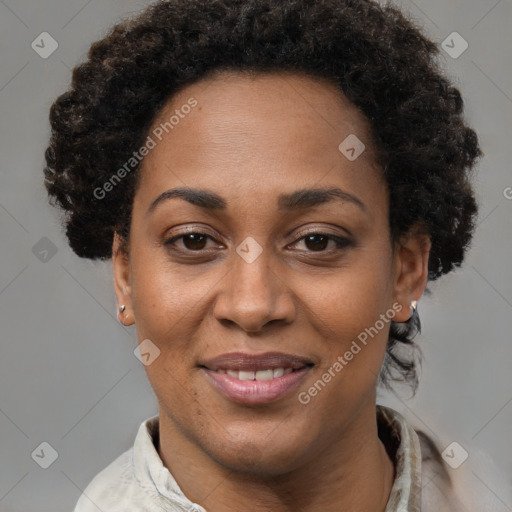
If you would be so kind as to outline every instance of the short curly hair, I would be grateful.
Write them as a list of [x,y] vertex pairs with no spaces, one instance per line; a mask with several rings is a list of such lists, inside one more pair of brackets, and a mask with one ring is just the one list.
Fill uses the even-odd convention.
[[[45,184],[52,204],[61,207],[69,245],[79,257],[104,260],[111,257],[114,232],[128,239],[132,206],[138,180],[138,166],[101,201],[92,192],[111,178],[114,171],[122,167],[144,143],[153,122],[167,101],[184,87],[212,75],[215,71],[292,72],[329,80],[367,117],[371,125],[373,146],[389,188],[389,230],[394,241],[419,224],[432,240],[427,275],[431,281],[461,265],[473,233],[478,209],[469,178],[477,158],[482,155],[475,131],[465,124],[461,94],[442,71],[436,59],[440,49],[392,4],[382,5],[372,0],[166,0],[153,3],[145,11],[114,26],[104,38],[91,45],[87,60],[74,68],[70,89],[55,100],[50,113],[52,133],[46,153]],[[417,314],[406,324],[392,323],[381,382],[387,385],[388,379],[412,381],[415,390],[418,381],[414,358],[401,355],[397,343],[415,348],[413,337],[421,329]]]

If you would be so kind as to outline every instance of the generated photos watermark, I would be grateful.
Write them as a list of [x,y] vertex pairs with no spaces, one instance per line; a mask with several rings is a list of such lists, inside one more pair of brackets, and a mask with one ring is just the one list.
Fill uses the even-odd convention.
[[143,159],[153,149],[157,146],[158,142],[162,141],[163,135],[169,133],[198,105],[198,101],[192,97],[178,109],[176,109],[174,114],[170,116],[169,120],[161,123],[155,128],[154,128],[144,144],[139,150],[134,152],[132,156],[100,187],[95,188],[93,192],[94,197],[98,200],[104,199],[108,193],[112,191],[130,172],[134,170]]
[[338,374],[342,371],[355,356],[360,353],[363,347],[367,345],[369,338],[372,339],[388,324],[392,321],[396,314],[402,310],[403,306],[398,303],[394,303],[391,308],[381,315],[374,325],[366,328],[358,334],[357,338],[353,340],[349,349],[345,351],[343,355],[339,355],[336,360],[307,391],[303,391],[298,394],[298,400],[301,404],[306,405],[310,403],[311,399],[324,389],[327,384]]

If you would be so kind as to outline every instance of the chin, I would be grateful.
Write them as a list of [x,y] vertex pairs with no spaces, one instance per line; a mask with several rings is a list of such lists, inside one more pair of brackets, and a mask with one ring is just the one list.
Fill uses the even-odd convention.
[[283,430],[287,435],[282,437],[276,436],[269,440],[269,433],[248,439],[246,434],[244,439],[235,441],[226,436],[214,446],[204,446],[203,448],[215,462],[228,469],[242,474],[262,477],[283,475],[297,469],[301,464],[305,441],[304,437],[298,436],[294,438],[289,435],[289,430],[282,426]]

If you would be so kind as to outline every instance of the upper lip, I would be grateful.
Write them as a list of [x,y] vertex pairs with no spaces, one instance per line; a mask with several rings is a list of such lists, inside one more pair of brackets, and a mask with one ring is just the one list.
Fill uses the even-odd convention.
[[285,368],[299,369],[308,366],[313,366],[314,363],[309,358],[295,355],[277,352],[267,352],[259,354],[254,354],[242,352],[233,352],[220,355],[214,358],[203,361],[199,365],[211,370],[217,370],[221,369],[239,371],[256,371],[268,369]]

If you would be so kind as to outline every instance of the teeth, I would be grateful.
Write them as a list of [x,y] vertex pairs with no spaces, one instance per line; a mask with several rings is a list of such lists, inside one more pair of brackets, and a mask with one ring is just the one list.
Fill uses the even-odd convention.
[[284,368],[277,368],[273,370],[273,377],[276,378],[281,377],[284,373]]
[[271,380],[273,377],[273,372],[272,368],[267,370],[261,370],[256,372],[255,377],[256,380],[261,381]]
[[242,381],[247,380],[251,380],[266,381],[270,380],[274,378],[278,378],[288,374],[294,370],[291,368],[277,368],[275,369],[268,369],[256,371],[240,371],[219,369],[216,373],[226,374],[232,377]]

